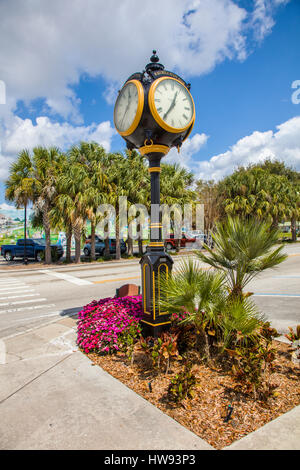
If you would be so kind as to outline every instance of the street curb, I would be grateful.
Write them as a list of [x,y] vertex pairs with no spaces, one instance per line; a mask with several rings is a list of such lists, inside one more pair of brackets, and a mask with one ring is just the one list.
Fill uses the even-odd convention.
[[[48,265],[42,264],[38,266],[25,268],[22,266],[7,266],[7,269],[0,269],[0,273],[11,273],[15,272],[19,273],[23,272],[33,272],[38,271],[42,269],[54,269],[58,270],[62,269],[66,270],[68,269],[72,270],[77,269],[84,269],[104,267],[116,265],[120,265],[124,266],[129,265],[139,264],[140,258],[128,260],[124,259],[118,260],[113,260],[106,262],[95,262],[85,263],[85,262],[74,264],[76,263],[71,263],[66,265],[58,264],[52,265],[54,264]],[[174,260],[183,258],[193,256],[193,254],[183,254],[174,256]]]

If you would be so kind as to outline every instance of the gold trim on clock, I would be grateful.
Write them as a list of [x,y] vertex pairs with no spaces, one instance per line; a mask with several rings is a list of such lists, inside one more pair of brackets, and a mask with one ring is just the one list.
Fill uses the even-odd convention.
[[129,84],[132,83],[137,87],[138,95],[138,105],[135,117],[132,123],[129,128],[125,131],[121,131],[117,128],[114,117],[114,124],[116,129],[121,136],[128,136],[132,134],[136,129],[140,121],[143,112],[144,106],[144,90],[142,85],[140,81],[136,80],[131,80],[127,82],[126,82],[123,87],[122,89]]
[[168,146],[157,144],[152,144],[150,145],[146,145],[142,147],[139,148],[141,155],[145,155],[149,153],[162,153],[165,155],[169,152],[170,148]]
[[[174,78],[172,77],[164,76],[152,82],[148,95],[148,102],[151,113],[156,122],[166,131],[172,133],[181,133],[187,130],[195,120],[195,108],[194,101],[191,94],[187,88],[183,84],[180,80]],[[181,128],[176,128],[169,125],[162,119],[157,111],[154,100],[155,91],[158,84],[165,80],[172,80],[177,82],[186,89],[190,96],[192,101],[193,107],[193,115],[189,123],[185,127]]]
[[189,136],[194,126],[195,122],[195,110],[194,113],[194,118],[192,124],[191,122],[191,126],[188,132],[184,138],[183,141],[185,141]]
[[154,172],[160,173],[161,171],[161,167],[149,167],[148,170],[149,173],[156,173]]

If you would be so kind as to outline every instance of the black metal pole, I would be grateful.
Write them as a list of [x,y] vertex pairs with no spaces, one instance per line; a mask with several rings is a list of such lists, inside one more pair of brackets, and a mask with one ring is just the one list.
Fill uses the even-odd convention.
[[154,245],[156,244],[160,252],[163,248],[162,237],[162,232],[160,210],[160,173],[161,171],[160,162],[163,155],[159,154],[148,154],[149,164],[149,169],[151,181],[151,211],[150,234],[150,249],[154,248],[154,252],[156,247]]
[[168,312],[162,312],[160,308],[160,284],[162,276],[170,275],[172,268],[173,261],[169,255],[164,250],[164,244],[162,240],[162,228],[160,212],[160,171],[161,173],[160,161],[164,154],[158,153],[149,153],[147,156],[149,160],[149,169],[151,181],[151,211],[150,234],[150,242],[144,255],[141,260],[142,277],[143,309],[144,315],[142,320],[143,326],[143,335],[156,337],[163,331],[170,327],[170,321]]

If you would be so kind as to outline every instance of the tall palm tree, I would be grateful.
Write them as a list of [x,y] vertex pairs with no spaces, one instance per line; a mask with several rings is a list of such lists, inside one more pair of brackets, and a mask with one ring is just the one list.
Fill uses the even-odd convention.
[[[168,164],[162,163],[161,180],[161,203],[170,206],[177,204],[183,209],[184,204],[192,203],[196,198],[196,192],[191,188],[194,178],[193,173],[177,164]],[[178,250],[180,245],[180,241],[178,238],[176,249]],[[172,227],[172,220],[170,220],[170,224]],[[165,218],[163,213],[163,222]]]
[[48,148],[40,146],[33,149],[33,157],[34,175],[36,183],[37,192],[34,200],[34,204],[42,213],[43,226],[45,234],[45,240],[46,244],[45,249],[45,263],[48,264],[52,262],[51,253],[51,241],[50,237],[51,229],[51,224],[50,213],[57,195],[57,184],[61,169],[64,157],[57,147],[52,147]]
[[89,185],[89,178],[83,165],[77,161],[74,155],[68,155],[68,164],[64,173],[60,175],[58,183],[59,192],[55,202],[57,206],[66,218],[70,221],[75,239],[75,262],[80,264],[81,248],[81,240],[85,223],[86,223],[87,209],[87,200],[85,192]]
[[[128,177],[126,179],[127,194],[129,207],[133,205],[142,204],[147,207],[150,190],[150,181],[147,166],[146,159],[134,150],[130,152],[127,150],[125,163],[127,170]],[[139,253],[141,257],[143,253],[143,245],[142,226],[144,221],[143,218],[143,214],[140,214],[140,219],[142,223],[138,225],[137,230],[139,233],[138,239]],[[133,254],[133,243],[128,231],[128,237],[127,241],[128,249],[128,254]]]
[[128,167],[125,156],[121,153],[109,154],[110,166],[108,172],[109,183],[114,187],[114,191],[110,195],[108,202],[115,206],[115,223],[116,245],[116,259],[120,259],[121,257],[120,241],[119,212],[119,198],[122,196],[128,196],[129,189],[127,183],[130,177],[128,173]]
[[27,220],[27,212],[28,202],[35,200],[36,186],[36,181],[34,177],[33,164],[29,150],[22,150],[19,154],[16,162],[11,165],[9,172],[9,176],[5,183],[6,189],[5,196],[8,201],[13,201],[18,209],[19,208],[24,207],[24,261],[27,262],[26,257]]
[[214,250],[205,245],[208,255],[197,251],[197,256],[200,260],[221,271],[225,274],[228,288],[232,298],[243,298],[243,290],[248,283],[261,272],[269,268],[273,268],[285,260],[287,256],[282,253],[283,246],[275,248],[278,242],[279,232],[265,223],[254,218],[250,218],[246,220],[239,218],[233,218],[229,217],[225,222],[220,222],[216,224],[216,232],[212,235],[214,242]]
[[87,186],[85,191],[86,205],[86,215],[91,223],[91,258],[95,260],[95,232],[97,223],[99,219],[97,215],[97,211],[100,204],[106,201],[107,195],[112,189],[106,174],[107,158],[104,148],[95,142],[88,143],[86,142],[81,142],[80,144],[72,147],[69,153],[71,158],[81,165],[86,173],[86,180]]

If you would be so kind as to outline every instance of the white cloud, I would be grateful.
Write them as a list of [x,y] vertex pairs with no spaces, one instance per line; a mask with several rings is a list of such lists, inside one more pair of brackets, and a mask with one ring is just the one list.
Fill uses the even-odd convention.
[[163,162],[168,163],[177,163],[187,168],[191,168],[193,165],[192,157],[197,154],[198,151],[206,144],[208,137],[205,133],[200,134],[196,133],[192,138],[188,138],[183,144],[181,148],[179,154],[177,148],[172,148],[165,158],[164,157]]
[[[96,140],[108,149],[114,132],[109,121],[84,127],[78,108],[80,101],[74,90],[83,74],[93,77],[102,76],[108,85],[104,97],[110,105],[114,102],[116,89],[133,71],[142,71],[153,47],[157,49],[162,63],[169,69],[174,70],[186,77],[204,74],[226,59],[244,60],[249,52],[247,42],[253,34],[261,39],[271,31],[275,7],[289,0],[252,0],[252,11],[242,8],[237,0],[130,0],[122,1],[116,0],[75,0],[16,0],[12,2],[0,2],[1,27],[0,32],[0,79],[6,84],[6,105],[0,105],[0,165],[0,179],[6,178],[9,165],[22,148],[38,145],[54,145],[64,148],[80,140]],[[188,165],[194,155],[207,140],[205,134],[197,134],[185,143],[179,157],[173,149],[167,158]],[[45,110],[35,124],[29,119],[21,119],[13,114],[19,100],[31,106],[36,98],[43,98]],[[72,122],[54,123],[47,115],[54,117],[55,113]]]
[[250,12],[240,7],[237,0],[143,0],[128,0],[121,2],[117,0],[63,0],[15,0],[11,2],[0,2],[1,27],[0,32],[0,77],[6,84],[9,101],[7,106],[14,106],[18,100],[23,100],[28,104],[36,98],[43,98],[52,111],[78,122],[78,98],[71,86],[78,83],[83,73],[93,76],[102,75],[108,82],[108,99],[110,101],[116,82],[121,83],[134,71],[143,69],[153,47],[157,48],[161,59],[167,68],[177,70],[186,76],[200,75],[208,72],[225,59],[237,58],[243,60],[247,55],[247,36],[258,30],[260,39],[269,32],[273,22],[272,15],[273,9],[264,4],[277,5],[284,0],[254,0],[254,10]]
[[1,203],[3,204],[0,204],[0,210],[9,210],[14,209],[14,206],[13,205],[9,205],[5,203]]
[[53,122],[47,117],[38,117],[35,124],[29,119],[22,119],[16,116],[10,121],[10,125],[3,134],[2,143],[2,150],[0,147],[0,160],[1,166],[0,179],[7,178],[9,165],[15,158],[18,153],[24,148],[31,149],[36,146],[55,146],[64,150],[80,141],[95,141],[102,145],[108,151],[110,150],[111,140],[116,131],[111,126],[110,121],[106,121],[99,124],[92,124],[88,126],[74,126],[66,122],[63,123]]
[[255,131],[252,134],[241,139],[226,152],[218,155],[213,156],[210,160],[198,162],[198,166],[197,177],[203,179],[213,179],[218,180],[234,171],[239,166],[247,165],[250,163],[257,163],[268,158],[282,160],[288,165],[300,171],[300,116],[297,116],[277,126],[275,133],[271,130],[264,132]]

